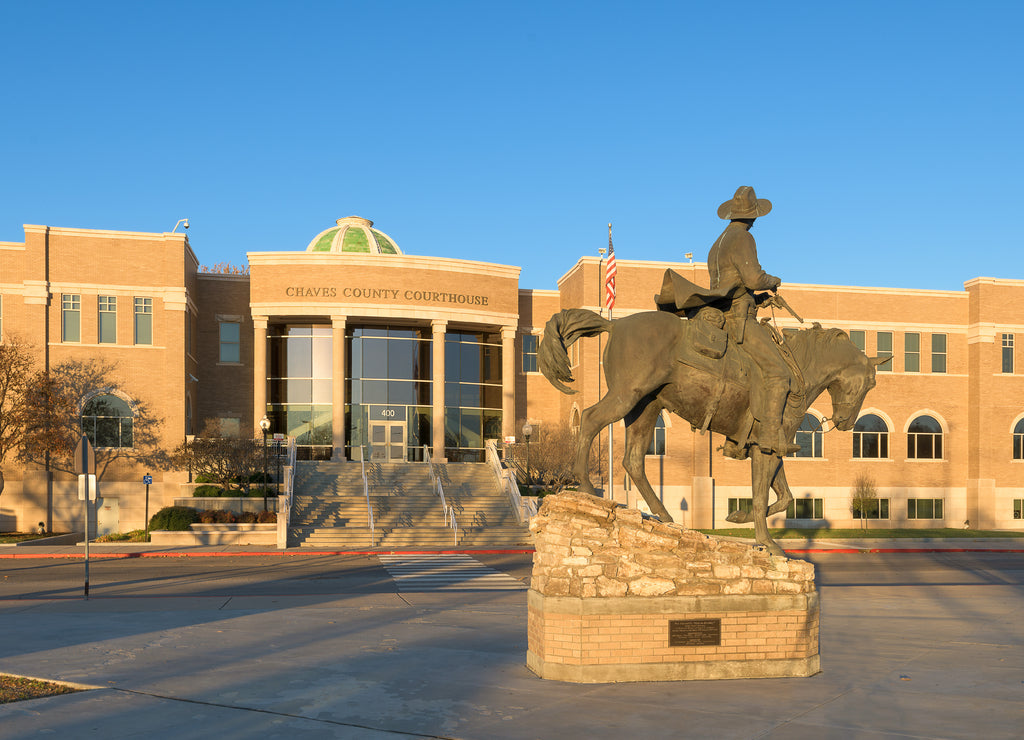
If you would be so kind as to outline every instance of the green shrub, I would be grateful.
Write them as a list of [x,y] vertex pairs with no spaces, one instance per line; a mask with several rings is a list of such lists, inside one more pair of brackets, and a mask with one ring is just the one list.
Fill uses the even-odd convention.
[[197,487],[193,491],[193,497],[219,497],[224,495],[223,489],[216,485],[202,485]]
[[213,475],[204,473],[197,475],[194,479],[196,483],[217,483],[218,481]]
[[187,531],[190,525],[199,521],[199,513],[195,508],[174,506],[161,509],[150,519],[148,530],[173,531]]

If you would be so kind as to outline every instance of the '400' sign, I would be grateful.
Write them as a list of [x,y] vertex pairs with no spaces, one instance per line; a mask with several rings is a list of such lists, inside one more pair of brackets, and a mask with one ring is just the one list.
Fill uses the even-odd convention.
[[407,418],[407,407],[403,406],[370,405],[368,415],[369,421],[405,421]]

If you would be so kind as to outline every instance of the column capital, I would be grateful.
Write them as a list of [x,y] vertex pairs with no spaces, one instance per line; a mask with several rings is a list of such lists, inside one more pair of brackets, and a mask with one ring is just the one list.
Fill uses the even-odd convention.
[[333,328],[345,328],[347,320],[347,315],[330,315],[331,323]]
[[448,320],[438,319],[432,319],[431,322],[432,333],[436,334],[445,332],[447,328]]
[[254,315],[252,318],[253,324],[255,329],[263,329],[265,330],[268,326],[269,317],[265,316]]
[[502,339],[506,341],[510,340],[514,340],[517,332],[517,327],[511,326],[503,326],[500,331]]

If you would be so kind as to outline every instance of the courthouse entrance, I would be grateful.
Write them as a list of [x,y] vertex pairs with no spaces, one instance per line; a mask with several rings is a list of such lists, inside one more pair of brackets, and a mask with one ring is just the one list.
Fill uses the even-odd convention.
[[406,462],[406,422],[379,422],[371,421],[369,425],[370,449],[370,461],[379,463],[400,462]]

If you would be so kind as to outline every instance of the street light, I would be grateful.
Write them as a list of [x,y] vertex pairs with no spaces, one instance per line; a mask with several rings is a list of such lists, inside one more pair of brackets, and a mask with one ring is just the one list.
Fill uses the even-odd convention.
[[530,438],[533,432],[533,426],[527,421],[523,426],[522,431],[526,444],[526,474],[528,489],[531,485],[529,449]]
[[264,512],[268,512],[268,498],[267,494],[268,488],[268,458],[267,437],[271,424],[265,413],[259,423],[263,436],[264,458],[263,475],[264,507]]

